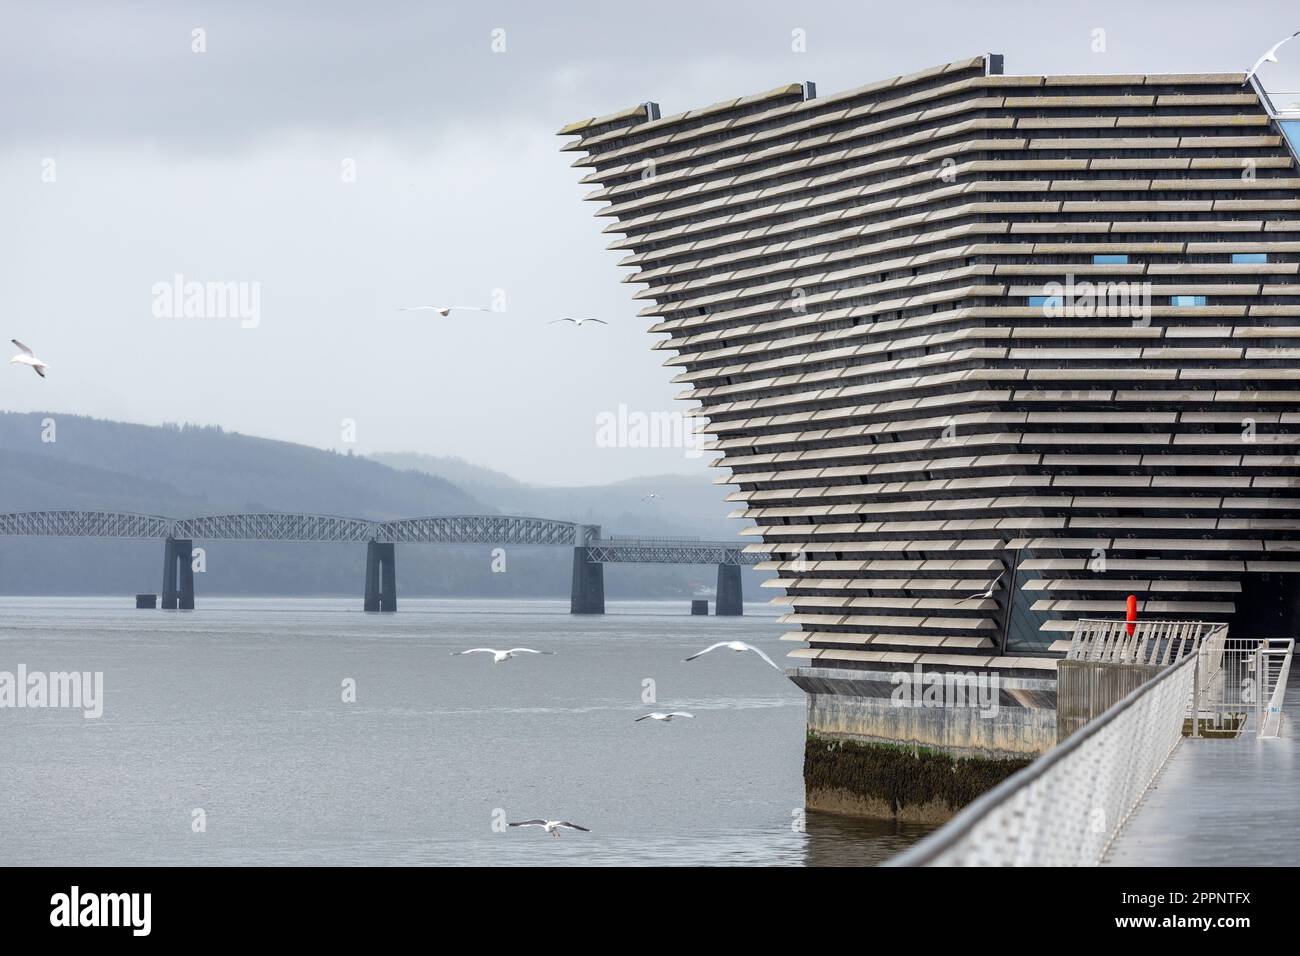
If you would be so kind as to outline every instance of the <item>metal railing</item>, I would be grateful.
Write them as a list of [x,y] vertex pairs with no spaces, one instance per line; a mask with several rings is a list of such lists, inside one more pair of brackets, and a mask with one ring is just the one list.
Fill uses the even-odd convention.
[[1167,665],[1201,648],[1203,644],[1221,648],[1228,631],[1226,623],[1194,621],[1144,620],[1133,622],[1110,619],[1081,619],[1076,622],[1066,659],[1128,664]]
[[1117,664],[1174,661],[1040,758],[984,794],[937,831],[885,864],[890,866],[1097,865],[1183,737],[1189,715],[1192,735],[1237,735],[1252,727],[1259,737],[1278,736],[1294,639],[1227,638],[1226,625],[1202,625],[1199,635],[1174,628],[1152,627],[1145,642],[1128,633],[1124,622],[1085,622],[1070,651],[1075,660],[1087,660],[1089,649]]
[[1136,689],[1056,747],[973,802],[948,823],[885,865],[896,866],[1096,865],[1182,738],[1182,730],[1198,669],[1207,653],[1187,654]]
[[1229,638],[1215,658],[1206,662],[1198,679],[1194,713],[1193,736],[1232,737],[1251,731],[1260,737],[1277,736],[1294,642],[1288,639]]

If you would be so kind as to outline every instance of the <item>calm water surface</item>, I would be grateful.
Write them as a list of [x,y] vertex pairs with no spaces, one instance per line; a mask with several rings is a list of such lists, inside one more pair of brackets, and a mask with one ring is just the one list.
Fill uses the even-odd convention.
[[[865,865],[880,862],[926,830],[809,814],[804,833],[792,826],[802,804],[803,692],[755,656],[717,652],[686,665],[681,658],[718,640],[742,639],[762,647],[779,663],[787,649],[771,607],[753,603],[742,618],[690,617],[684,602],[610,603],[604,617],[572,617],[563,601],[403,600],[398,615],[363,614],[356,600],[203,598],[196,612],[137,611],[115,598],[4,598],[0,600],[0,671],[103,671],[104,716],[87,721],[78,710],[0,709],[0,865],[298,864],[712,864]],[[502,813],[509,819],[564,818],[592,828],[554,838],[536,829],[495,832],[492,821]],[[555,652],[494,665],[486,655],[449,656],[469,646],[522,646]],[[695,720],[633,723],[651,709],[691,711]],[[207,832],[191,832],[193,809],[206,811]],[[343,680],[355,680],[356,703],[343,703]],[[657,704],[642,704],[645,681],[653,681]]]

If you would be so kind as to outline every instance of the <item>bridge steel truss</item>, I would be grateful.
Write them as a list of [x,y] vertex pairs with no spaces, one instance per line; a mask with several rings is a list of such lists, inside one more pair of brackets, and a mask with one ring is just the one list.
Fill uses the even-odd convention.
[[747,566],[755,565],[770,558],[764,553],[745,553],[743,546],[724,542],[684,541],[676,542],[629,539],[598,540],[588,548],[588,560],[595,563],[704,564]]
[[494,544],[552,546],[580,546],[600,536],[600,527],[541,518],[513,516],[439,516],[388,521],[377,525],[380,541],[446,544]]
[[[396,603],[394,543],[568,547],[574,548],[574,580],[571,605],[572,613],[604,613],[603,565],[607,563],[714,564],[719,568],[718,614],[740,614],[742,601],[739,567],[759,564],[767,555],[746,552],[743,545],[692,539],[627,536],[603,539],[600,526],[533,517],[490,515],[433,516],[382,521],[338,516],[276,512],[241,513],[180,518],[109,511],[54,510],[0,514],[0,536],[81,537],[159,539],[167,542],[167,567],[175,565],[179,555],[189,555],[191,542],[228,540],[368,543],[366,609],[395,610]],[[169,595],[178,595],[179,606],[192,606],[193,591],[175,583],[175,569],[164,581],[164,608]]]
[[250,513],[220,515],[179,519],[174,522],[173,537],[212,540],[304,541],[318,542],[366,542],[375,538],[377,525],[372,521],[344,517],[286,513]]
[[364,542],[369,541],[450,544],[489,544],[553,546],[578,546],[599,538],[600,527],[534,517],[504,516],[438,516],[382,521],[326,515],[276,512],[244,513],[179,518],[119,512],[56,510],[0,514],[0,536],[37,536],[135,538],[183,538],[213,540],[300,541],[321,542]]
[[106,537],[117,538],[164,538],[172,536],[173,519],[161,516],[97,511],[42,511],[0,514],[0,536]]

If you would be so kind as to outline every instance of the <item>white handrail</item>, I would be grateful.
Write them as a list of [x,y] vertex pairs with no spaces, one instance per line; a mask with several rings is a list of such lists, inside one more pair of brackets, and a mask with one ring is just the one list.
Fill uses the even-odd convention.
[[976,800],[944,826],[885,864],[891,866],[1096,865],[1181,739],[1184,718],[1203,654],[1190,653],[1154,676],[1053,749]]
[[[1263,705],[1263,709],[1258,722],[1258,737],[1277,737],[1280,731],[1281,715],[1294,645],[1294,639],[1288,639],[1284,641],[1262,642],[1257,652],[1259,663],[1257,671],[1261,681],[1265,681],[1264,690],[1267,690],[1267,682],[1272,681],[1273,685],[1267,704]],[[1273,663],[1269,658],[1280,658],[1280,663],[1276,664],[1276,672],[1273,671]],[[1273,642],[1283,645],[1279,647],[1267,646]],[[1263,702],[1263,693],[1259,699]]]
[[1200,650],[1207,645],[1221,649],[1228,630],[1226,623],[1214,622],[1145,619],[1138,621],[1082,618],[1076,621],[1066,659],[1116,663],[1167,665],[1190,653]]

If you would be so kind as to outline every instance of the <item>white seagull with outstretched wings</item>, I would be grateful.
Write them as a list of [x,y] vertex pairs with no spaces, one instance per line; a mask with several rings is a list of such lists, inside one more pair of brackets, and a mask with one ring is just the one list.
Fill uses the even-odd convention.
[[694,715],[686,712],[673,712],[669,713],[653,712],[636,718],[634,722],[638,722],[649,719],[665,722],[670,722],[675,718],[693,718]]
[[1278,62],[1277,52],[1280,47],[1290,40],[1300,35],[1299,30],[1280,41],[1263,54],[1250,70],[1247,74],[1243,85],[1250,82],[1251,78],[1255,75],[1262,65],[1267,62],[1276,63]]
[[521,653],[536,654],[544,654],[549,655],[554,653],[519,647],[506,650],[499,650],[491,648],[475,648],[457,652],[452,652],[452,656],[457,656],[478,653],[489,653],[493,655],[493,663],[498,664],[511,659]]
[[12,343],[20,350],[20,354],[16,355],[10,360],[10,364],[22,364],[33,368],[37,375],[43,378],[45,377],[45,370],[48,366],[45,362],[35,356],[31,349],[16,339],[11,339]]
[[590,318],[582,318],[563,317],[552,320],[549,324],[563,323],[567,322],[579,327],[585,324],[592,323],[608,325],[608,322],[600,319]]
[[446,318],[452,311],[476,311],[487,312],[491,310],[480,307],[461,305],[417,305],[408,307],[399,307],[397,311],[430,311],[434,312]]
[[511,827],[535,827],[544,828],[546,832],[558,838],[560,828],[564,828],[584,832],[590,832],[589,828],[583,827],[568,821],[551,821],[538,819],[507,823]]
[[683,660],[688,662],[720,648],[726,648],[736,652],[752,651],[760,657],[768,664],[780,672],[781,668],[761,650],[751,645],[741,641],[725,641],[717,643]]

